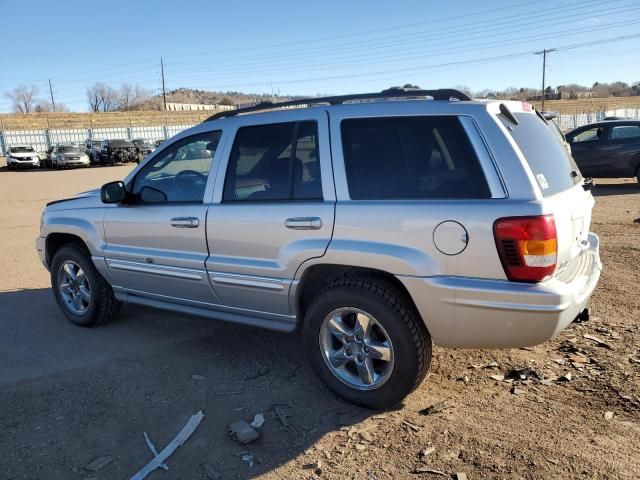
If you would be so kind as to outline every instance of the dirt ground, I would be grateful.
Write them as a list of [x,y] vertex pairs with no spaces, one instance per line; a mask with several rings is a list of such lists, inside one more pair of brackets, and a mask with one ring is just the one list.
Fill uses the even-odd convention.
[[[149,479],[322,478],[330,479],[451,478],[459,471],[471,478],[638,478],[640,474],[640,273],[640,223],[640,187],[632,180],[599,181],[592,228],[601,238],[604,271],[592,303],[592,320],[571,326],[555,340],[534,348],[493,351],[446,350],[436,347],[429,377],[399,410],[384,412],[367,411],[337,400],[310,371],[298,334],[286,335],[129,306],[114,323],[93,330],[73,326],[60,314],[50,291],[48,274],[39,262],[33,247],[44,203],[124,177],[130,167],[109,167],[69,171],[0,171],[0,475],[0,479],[127,479],[153,458],[142,435],[145,431],[161,451],[194,413],[203,410],[205,418],[193,435],[167,462],[169,471],[156,470]],[[261,438],[245,447],[228,438],[225,427],[239,419],[251,420],[257,412],[266,415]],[[512,382],[500,380],[499,375],[530,366]],[[95,472],[88,469],[99,456],[111,461]],[[254,455],[252,468],[242,455]]]

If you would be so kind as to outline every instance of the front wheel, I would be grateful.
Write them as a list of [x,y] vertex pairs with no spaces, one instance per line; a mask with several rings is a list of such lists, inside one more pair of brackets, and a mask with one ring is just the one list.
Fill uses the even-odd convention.
[[374,409],[382,409],[392,407],[398,404],[422,382],[429,368],[431,356],[431,338],[424,324],[406,296],[384,281],[372,278],[344,278],[334,282],[320,292],[313,301],[305,315],[303,333],[306,348],[311,363],[317,374],[335,394],[353,403]]
[[116,316],[119,306],[110,286],[97,270],[91,261],[89,252],[83,245],[75,243],[61,247],[54,256],[51,266],[51,282],[55,299],[62,311],[69,320],[78,325],[90,327],[95,326],[108,322]]

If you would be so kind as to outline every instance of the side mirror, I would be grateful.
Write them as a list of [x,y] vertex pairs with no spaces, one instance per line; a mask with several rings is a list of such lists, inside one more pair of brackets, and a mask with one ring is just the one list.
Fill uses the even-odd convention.
[[110,182],[102,186],[101,191],[101,201],[108,204],[111,203],[119,203],[125,200],[126,196],[126,191],[125,184],[121,181],[113,181],[115,182]]

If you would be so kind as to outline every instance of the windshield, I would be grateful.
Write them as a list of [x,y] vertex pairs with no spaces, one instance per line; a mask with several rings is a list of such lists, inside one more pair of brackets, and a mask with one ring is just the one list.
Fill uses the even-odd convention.
[[14,153],[34,153],[34,151],[32,147],[29,147],[18,146],[14,147],[11,147],[11,152]]
[[550,125],[534,113],[516,112],[513,114],[518,121],[516,125],[503,118],[503,114],[499,116],[512,136],[527,161],[540,188],[542,195],[546,197],[566,190],[581,182],[582,177],[574,161],[561,141],[555,125]]
[[81,152],[79,148],[75,146],[63,146],[59,148],[59,153],[71,154],[75,153],[80,154]]

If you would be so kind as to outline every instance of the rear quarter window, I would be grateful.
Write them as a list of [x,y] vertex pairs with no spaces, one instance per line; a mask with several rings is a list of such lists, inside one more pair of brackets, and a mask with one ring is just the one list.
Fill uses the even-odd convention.
[[534,113],[515,112],[514,115],[518,122],[517,126],[505,119],[501,118],[526,160],[537,182],[541,192],[544,197],[550,196],[566,190],[581,182],[582,178],[575,163],[565,147],[551,129],[556,128],[548,124]]
[[459,119],[454,116],[419,116],[354,119],[346,119],[341,122],[341,130],[346,172],[350,197],[355,200],[413,199],[451,199],[490,198],[490,191],[478,159]]

